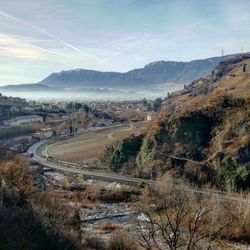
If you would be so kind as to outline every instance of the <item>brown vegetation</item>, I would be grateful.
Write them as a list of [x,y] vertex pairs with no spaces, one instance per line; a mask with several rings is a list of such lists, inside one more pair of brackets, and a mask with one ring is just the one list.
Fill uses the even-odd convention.
[[110,189],[106,189],[101,187],[98,183],[94,182],[94,183],[88,186],[85,192],[85,197],[90,200],[93,201],[98,201],[111,202],[118,202],[127,201],[131,199],[131,196],[135,195],[139,193],[139,191],[135,188],[129,187],[131,188],[125,187]]
[[[218,175],[225,161],[229,158],[233,158],[240,167],[245,167],[249,173],[247,166],[250,162],[250,146],[249,123],[250,107],[246,99],[223,94],[223,96],[215,100],[212,106],[205,106],[195,109],[184,114],[169,114],[164,117],[159,117],[153,121],[151,126],[146,135],[142,137],[138,136],[133,139],[127,138],[106,148],[103,162],[113,170],[120,170],[124,173],[129,174],[136,174],[144,178],[155,178],[167,171],[170,170],[187,179],[195,185],[200,187],[205,186],[212,186],[223,189],[226,189],[219,180]],[[249,188],[247,180],[250,178],[250,173],[240,177],[239,185],[232,187],[238,190]],[[139,143],[135,144],[136,138]]]
[[138,212],[138,225],[136,229],[140,245],[147,249],[211,249],[222,240],[244,242],[250,243],[249,231],[250,233],[250,223],[249,195],[240,195],[236,196],[229,194],[222,195],[210,192],[199,193],[192,189],[181,181],[174,179],[169,175],[165,175],[157,181],[156,186],[146,188],[142,199],[143,203]]
[[5,161],[0,167],[0,177],[2,185],[3,199],[10,199],[13,201],[14,197],[10,197],[13,196],[10,194],[14,194],[16,202],[22,204],[27,198],[30,195],[34,192],[34,178],[26,160],[19,156],[15,156],[12,160]]
[[138,246],[137,242],[128,235],[124,233],[119,233],[111,237],[111,238],[108,245],[108,249],[111,250],[137,250],[139,249]]
[[122,228],[121,227],[119,224],[105,223],[101,225],[100,228],[102,231],[114,231]]
[[107,245],[105,241],[99,237],[95,235],[85,235],[83,241],[83,246],[84,248],[82,249],[90,250],[94,249],[103,250],[107,250]]
[[68,206],[65,202],[52,192],[44,192],[36,195],[32,202],[32,209],[39,220],[46,229],[49,234],[55,235],[70,239],[73,242],[80,244],[81,235],[80,234],[80,219],[79,214],[77,209],[73,209]]
[[58,237],[54,235],[49,234],[38,219],[33,213],[30,209],[15,207],[10,208],[1,208],[0,211],[0,249],[6,250],[9,249],[18,249],[45,250],[43,249],[49,250],[74,249],[74,250],[78,249],[70,239],[66,239],[62,237]]
[[53,194],[46,191],[43,193],[38,193],[35,186],[35,180],[37,176],[36,172],[32,171],[27,161],[19,156],[14,156],[9,159],[9,155],[5,148],[1,145],[0,149],[3,154],[0,155],[2,162],[0,166],[0,179],[1,183],[0,190],[0,249],[35,249],[39,250],[46,249],[78,249],[80,245],[80,239],[79,216],[76,210],[68,209],[61,200],[58,200]]

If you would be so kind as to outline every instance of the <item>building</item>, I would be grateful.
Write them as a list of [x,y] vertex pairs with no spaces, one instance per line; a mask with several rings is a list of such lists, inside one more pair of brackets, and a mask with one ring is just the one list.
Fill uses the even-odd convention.
[[4,125],[9,126],[14,126],[31,125],[33,123],[41,123],[43,122],[43,118],[41,116],[35,115],[28,115],[26,116],[20,116],[13,118],[9,120],[3,121]]
[[42,109],[46,111],[51,111],[52,109],[52,103],[43,103],[42,105]]
[[9,119],[15,115],[23,110],[23,108],[27,106],[28,105],[24,98],[23,99],[15,97],[11,97],[3,96],[0,92],[0,121],[3,120]]
[[11,106],[6,105],[2,105],[1,103],[0,108],[0,120],[7,119],[9,119],[11,116]]
[[147,121],[151,121],[152,119],[152,114],[150,113],[148,113],[146,119]]
[[40,131],[40,133],[43,137],[48,138],[52,136],[53,134],[53,132],[51,128],[42,128]]

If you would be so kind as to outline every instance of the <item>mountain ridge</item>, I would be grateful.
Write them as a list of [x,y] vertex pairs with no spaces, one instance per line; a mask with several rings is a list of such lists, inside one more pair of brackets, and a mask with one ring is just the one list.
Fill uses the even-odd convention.
[[206,75],[221,61],[222,57],[211,57],[213,58],[193,60],[188,62],[174,61],[160,61],[149,63],[142,68],[134,69],[124,73],[119,72],[90,70],[86,69],[65,70],[53,73],[38,83],[47,85],[50,87],[69,87],[69,83],[73,87],[107,87],[111,88],[128,87],[142,87],[168,83],[184,84],[198,78]]
[[0,89],[12,91],[16,90],[20,91],[23,90],[40,91],[47,89],[74,90],[91,88],[121,89],[140,89],[163,86],[165,84],[167,86],[174,85],[182,87],[184,84],[188,84],[197,79],[207,76],[222,60],[233,57],[237,54],[220,57],[215,57],[193,60],[187,62],[179,61],[163,61],[163,60],[150,63],[141,68],[134,69],[123,73],[122,72],[106,71],[100,71],[88,69],[77,69],[63,70],[59,72],[55,72],[37,83],[29,84],[8,85],[0,87]]

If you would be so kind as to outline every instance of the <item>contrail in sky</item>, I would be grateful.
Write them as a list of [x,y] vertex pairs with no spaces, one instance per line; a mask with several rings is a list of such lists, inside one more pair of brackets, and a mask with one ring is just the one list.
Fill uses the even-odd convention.
[[[169,42],[175,40],[176,40],[185,34],[192,32],[195,27],[214,19],[219,18],[217,17],[213,17],[205,20],[200,21],[189,25],[181,29],[175,31],[171,31],[164,35],[162,39],[170,37],[169,39],[165,40],[167,41],[162,41],[155,44],[155,45],[148,49],[141,51],[134,55],[135,56],[137,56],[141,54],[146,52],[153,51],[154,49],[163,45],[167,42]],[[169,36],[174,35],[174,37],[171,37]]]
[[[175,34],[177,35],[167,41],[170,41],[178,39],[181,35],[191,32],[194,27],[204,22],[205,21],[201,21],[188,26],[178,31],[173,31],[169,32],[165,35],[163,37],[165,38],[173,34],[173,35]],[[106,59],[101,62],[101,64],[105,63],[109,61],[126,51],[136,46],[142,42],[146,40],[151,36],[147,34],[146,36],[132,44],[114,53],[113,55]],[[160,45],[161,45],[161,43],[157,44]],[[154,49],[153,47],[152,49]],[[139,52],[138,54],[140,54]]]
[[22,23],[29,26],[34,28],[35,29],[46,35],[59,42],[65,46],[72,49],[73,50],[81,54],[85,55],[85,56],[93,59],[99,62],[100,63],[102,63],[104,61],[99,58],[91,54],[84,52],[72,45],[57,37],[46,30],[43,29],[26,21],[19,18],[17,18],[7,13],[0,10],[0,15],[1,15],[7,18],[16,22]]
[[[120,50],[115,52],[114,54],[107,58],[103,60],[91,54],[84,52],[71,44],[63,40],[52,34],[46,30],[39,27],[33,24],[19,18],[13,16],[7,13],[0,10],[0,15],[1,15],[13,21],[27,25],[35,29],[53,39],[57,41],[67,47],[85,56],[93,59],[99,63],[99,65],[105,64],[106,63],[116,57],[120,55],[130,49],[137,46],[139,44],[148,39],[150,37],[147,33],[142,39],[140,39],[126,47]],[[205,21],[201,21],[201,22],[193,24],[182,29],[178,31],[172,31],[163,36],[164,38],[168,37],[173,34],[173,35],[177,35],[170,39],[169,40],[169,41],[177,39],[181,35],[189,32],[192,31],[192,28]],[[62,53],[52,51],[51,53],[57,54],[62,56]],[[161,42],[157,45],[155,46],[159,46],[163,43]],[[45,50],[48,51],[49,53],[49,50]],[[150,48],[153,49],[155,48]]]
[[132,48],[136,46],[147,39],[148,38],[150,37],[147,33],[143,38],[138,40],[134,43],[116,52],[111,56],[101,62],[101,64],[103,64],[111,60],[117,56],[130,49],[131,48]]

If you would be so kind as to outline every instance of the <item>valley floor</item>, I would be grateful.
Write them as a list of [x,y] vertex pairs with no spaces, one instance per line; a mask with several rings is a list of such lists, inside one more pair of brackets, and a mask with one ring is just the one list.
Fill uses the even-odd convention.
[[48,154],[58,160],[63,161],[84,164],[88,165],[90,167],[95,167],[96,162],[106,146],[111,143],[115,141],[123,138],[128,137],[132,134],[141,134],[148,124],[145,122],[141,122],[122,126],[106,128],[99,131],[95,131],[87,133],[79,134],[72,137],[69,137],[62,141],[58,141],[48,146]]

